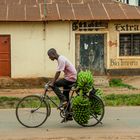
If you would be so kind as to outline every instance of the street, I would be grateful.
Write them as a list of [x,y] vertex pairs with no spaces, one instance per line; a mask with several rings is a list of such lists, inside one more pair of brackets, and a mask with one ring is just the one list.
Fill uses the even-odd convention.
[[103,124],[99,124],[96,126],[87,128],[79,126],[75,121],[64,123],[60,123],[61,121],[61,117],[60,119],[59,113],[56,109],[52,109],[52,111],[51,115],[47,120],[41,127],[37,128],[26,128],[21,125],[17,120],[15,114],[15,110],[13,109],[1,109],[0,112],[0,140],[81,140],[79,139],[86,140],[136,140],[140,140],[140,107],[106,107],[105,111],[105,115],[103,121],[102,120]]

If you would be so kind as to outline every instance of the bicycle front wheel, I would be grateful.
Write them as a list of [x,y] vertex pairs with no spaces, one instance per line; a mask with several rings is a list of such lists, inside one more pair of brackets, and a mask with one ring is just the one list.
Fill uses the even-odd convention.
[[46,120],[49,114],[48,114],[49,112],[48,107],[46,103],[43,99],[42,97],[35,95],[30,95],[25,97],[20,100],[16,107],[16,116],[18,121],[24,126],[29,128],[33,128],[41,126]]

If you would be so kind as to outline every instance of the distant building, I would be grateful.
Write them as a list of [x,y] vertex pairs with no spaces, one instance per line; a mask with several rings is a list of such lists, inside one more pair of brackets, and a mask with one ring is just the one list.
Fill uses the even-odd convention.
[[138,6],[140,6],[140,0],[116,0],[127,4]]
[[90,69],[96,76],[105,75],[128,75],[126,76],[135,75],[140,75],[140,7],[136,6],[133,6],[112,0],[47,0],[0,0],[0,77],[22,78],[35,77],[53,77],[56,69],[56,64],[49,60],[47,53],[48,49],[54,48],[61,54],[65,56],[74,64],[77,69],[80,67],[84,69]]

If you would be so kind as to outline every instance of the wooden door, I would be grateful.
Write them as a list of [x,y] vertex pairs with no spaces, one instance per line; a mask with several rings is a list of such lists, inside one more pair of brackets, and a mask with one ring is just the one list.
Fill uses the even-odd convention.
[[92,71],[93,71],[94,75],[105,75],[104,57],[104,34],[80,34],[79,36],[78,34],[76,39],[77,39],[79,43],[76,44],[76,47],[77,45],[79,49],[77,51],[79,52],[77,56],[77,61],[78,59],[79,64],[77,64],[77,66],[80,65],[81,68],[84,69],[88,69]]
[[11,75],[11,67],[10,52],[10,35],[0,35],[0,76],[6,76],[10,77]]

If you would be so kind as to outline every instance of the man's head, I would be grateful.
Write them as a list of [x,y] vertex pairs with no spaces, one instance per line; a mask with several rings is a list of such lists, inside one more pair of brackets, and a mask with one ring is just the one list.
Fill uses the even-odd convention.
[[50,59],[54,61],[56,59],[58,59],[59,55],[58,55],[56,50],[53,48],[52,48],[48,50],[48,55]]

